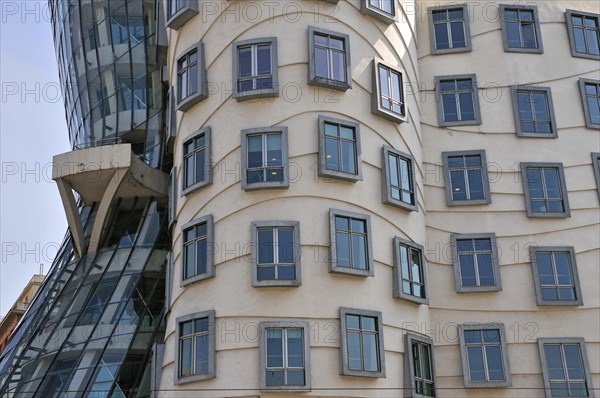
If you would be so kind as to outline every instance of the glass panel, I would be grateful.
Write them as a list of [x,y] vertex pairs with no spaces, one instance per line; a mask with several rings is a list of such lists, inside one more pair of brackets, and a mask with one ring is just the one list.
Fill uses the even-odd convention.
[[193,323],[190,321],[191,322],[186,322],[181,324],[180,327],[180,332],[181,336],[184,336],[192,334],[193,327]]
[[474,108],[473,101],[473,95],[472,91],[467,93],[460,93],[459,96],[461,111],[461,120],[475,120]]
[[204,180],[205,172],[205,154],[204,150],[199,151],[201,152],[196,153],[195,158],[195,179],[194,183],[199,182]]
[[335,219],[335,225],[336,229],[349,231],[350,229],[350,220],[349,218],[336,216]]
[[360,334],[355,332],[348,332],[347,337],[348,365],[349,369],[358,370],[362,370],[361,349],[360,338]]
[[238,49],[239,59],[239,77],[247,77],[252,76],[252,47],[246,47]]
[[551,261],[551,253],[540,253],[542,252],[536,254],[537,264],[538,269],[539,281],[541,285],[555,285],[554,276]]
[[342,39],[337,38],[333,37],[330,36],[330,47],[336,49],[340,50],[344,50],[344,40]]
[[389,79],[389,69],[381,65],[379,65],[379,69],[380,91],[380,95],[387,97],[390,97],[389,84],[388,77]]
[[305,385],[305,379],[304,370],[288,370],[287,373],[287,385],[297,386],[301,386]]
[[284,371],[271,371],[267,370],[266,373],[266,385],[269,386],[281,386],[285,385],[284,376]]
[[195,320],[195,332],[197,333],[208,332],[209,330],[209,319],[207,318],[201,318],[203,319],[199,319]]
[[270,264],[274,263],[274,250],[273,233],[273,229],[269,228],[259,228],[258,231],[258,264]]
[[567,345],[563,345],[565,360],[567,367],[567,374],[570,380],[580,380],[585,379],[585,374],[584,376],[581,360],[581,356],[580,352],[579,345],[574,345],[571,344]]
[[294,263],[294,251],[293,228],[278,228],[278,245],[279,259],[279,263]]
[[576,51],[576,52],[581,53],[586,53],[587,51],[586,45],[585,42],[585,34],[584,29],[578,28],[574,28],[573,30],[575,43]]
[[282,166],[282,138],[280,134],[268,134],[267,137],[267,166]]
[[271,50],[270,45],[262,45],[257,47],[257,74],[260,75],[271,74]]
[[267,367],[272,368],[283,367],[283,356],[282,329],[269,328],[267,331]]
[[526,172],[527,179],[529,187],[530,197],[534,199],[539,198],[544,198],[544,194],[542,182],[541,177],[541,169],[535,169],[529,168]]
[[276,278],[275,271],[275,267],[273,266],[264,267],[260,266],[261,267],[257,267],[257,279],[260,280],[267,280],[284,279],[282,278]]
[[344,126],[340,126],[339,130],[340,134],[340,137],[349,140],[353,140],[355,139],[354,134],[354,128]]
[[287,342],[288,364],[289,367],[304,367],[304,355],[303,334],[302,330],[298,329],[287,329]]
[[459,257],[462,285],[466,287],[469,286],[477,286],[477,283],[475,274],[474,263],[474,259],[473,255],[460,255]]
[[291,280],[295,279],[295,270],[294,266],[279,266],[277,267],[278,271],[277,279],[282,280]]
[[463,22],[459,21],[460,22],[454,22],[450,23],[450,27],[452,36],[452,47],[455,48],[465,47],[466,46]]
[[491,244],[491,240],[489,239],[475,239],[473,240],[474,248],[476,251],[491,251],[492,249]]
[[456,100],[454,94],[442,94],[442,102],[444,118],[445,121],[455,121],[459,120],[458,117],[458,113]]
[[390,177],[390,184],[392,185],[399,186],[400,182],[398,172],[398,166],[397,162],[398,158],[392,154],[388,155],[388,161]]
[[392,80],[392,98],[397,101],[401,101],[401,97],[402,87],[401,78],[400,74],[396,73],[397,72],[392,72],[391,76]]
[[196,336],[196,367],[195,374],[203,374],[208,373],[209,369],[208,338],[207,334],[202,336]]
[[552,397],[568,397],[569,395],[569,390],[567,386],[567,383],[561,382],[557,383],[551,383],[551,391]]
[[569,383],[570,392],[572,397],[589,397],[587,388],[586,383],[580,382],[573,382]]
[[[598,30],[589,30],[589,29],[585,32],[587,33],[588,45],[588,53],[591,54],[596,55],[600,54],[599,43],[599,37],[598,39],[599,34]],[[589,22],[589,19],[585,20]]]
[[[315,50],[315,57],[314,61],[315,63],[314,68],[315,66],[315,72],[316,76],[324,78],[329,78],[328,61],[328,51],[322,48],[316,47]],[[315,36],[318,37],[320,36]]]
[[326,168],[329,170],[340,171],[339,153],[338,144],[338,140],[330,138],[326,138],[325,141],[326,163]]
[[600,124],[600,98],[588,96],[587,99],[588,108],[590,116],[590,121],[595,124]]
[[360,317],[355,315],[346,315],[346,324],[347,328],[358,329],[360,329]]
[[364,233],[366,232],[365,223],[363,220],[351,219],[351,227],[353,232]]
[[342,149],[342,160],[343,162],[342,167],[342,171],[348,173],[353,174],[357,174],[356,166],[355,142],[341,141]]
[[191,245],[186,246],[185,251],[184,268],[185,266],[185,278],[188,278],[194,275],[195,275],[195,265],[194,248],[194,244],[189,244]]
[[192,339],[187,339],[182,341],[181,340],[180,349],[180,356],[181,360],[180,369],[180,377],[192,376]]
[[487,329],[482,331],[483,339],[484,343],[500,343],[500,333],[498,329]]
[[259,167],[263,166],[262,151],[262,135],[255,135],[251,136],[248,136],[248,167],[250,168]]
[[531,107],[530,98],[530,92],[518,92],[517,97],[519,112],[519,116],[520,120],[533,120],[533,116]]
[[338,266],[349,267],[351,266],[350,259],[350,235],[347,233],[336,232],[336,258]]
[[412,255],[412,271],[411,269],[412,277],[412,281],[419,283],[422,283],[421,270],[421,260],[420,251],[416,250],[413,249],[411,253]]
[[560,285],[573,285],[573,279],[571,274],[571,270],[570,259],[569,253],[559,252],[561,253],[554,253],[554,257],[557,275],[558,283]]
[[483,187],[483,177],[481,168],[476,170],[468,170],[467,173],[469,182],[470,200],[481,199],[485,198]]
[[544,348],[546,359],[547,370],[548,370],[550,380],[564,380],[565,378],[563,364],[561,356],[561,351],[559,345],[552,344],[545,344]]
[[545,197],[552,199],[561,199],[560,182],[557,169],[544,169],[544,177],[546,185],[546,190],[547,196]]
[[359,269],[363,269],[363,270],[367,269],[367,265],[366,240],[366,236],[356,235],[352,235],[352,248],[353,264],[353,268]]
[[433,21],[442,21],[447,20],[447,10],[440,10],[438,11],[433,11],[432,14]]
[[328,44],[328,36],[321,35],[319,34],[315,34],[314,37],[314,43],[318,45],[327,46]]
[[207,272],[207,239],[202,239],[196,242],[197,268],[197,274],[203,274]]
[[486,356],[488,368],[489,380],[492,381],[500,381],[505,379],[502,361],[501,346],[486,346]]
[[557,289],[553,287],[549,288],[542,288],[542,299],[545,300],[557,300],[558,298],[557,293]]
[[453,200],[466,200],[467,196],[466,187],[464,179],[464,173],[462,169],[457,171],[451,171],[450,174],[451,182],[452,196]]
[[466,344],[477,344],[482,343],[482,335],[481,330],[465,330],[464,333],[464,339]]
[[[519,28],[519,23],[515,22],[506,22],[506,31],[508,46],[514,48],[520,48],[521,44]],[[510,12],[505,13],[508,15]]]
[[494,286],[494,279],[491,254],[477,254],[478,267],[480,283],[480,286]]
[[[437,49],[446,49],[450,47],[449,44],[447,24],[445,23],[434,24],[435,41]],[[437,13],[434,13],[434,17]]]
[[378,364],[377,341],[376,342],[377,336],[373,334],[363,334],[363,342],[364,364],[364,370],[371,371],[378,371],[379,366]]
[[482,352],[482,347],[467,347],[467,353],[469,370],[470,380],[473,381],[486,381],[485,375]]
[[370,317],[362,317],[362,330],[371,331],[376,331],[376,318]]
[[523,48],[537,48],[535,28],[535,23],[523,23],[521,26],[522,30]]
[[346,56],[344,52],[336,51],[331,51],[332,63],[332,79],[339,81],[346,81]]

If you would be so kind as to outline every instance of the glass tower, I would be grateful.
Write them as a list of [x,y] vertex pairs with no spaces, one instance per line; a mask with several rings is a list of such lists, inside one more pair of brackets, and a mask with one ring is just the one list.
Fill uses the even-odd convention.
[[[164,333],[165,260],[170,244],[166,215],[167,199],[165,185],[172,162],[166,147],[163,105],[167,96],[161,74],[166,52],[164,24],[155,0],[51,0],[50,4],[54,37],[72,152],[59,156],[98,156],[109,165],[102,169],[98,180],[86,178],[84,169],[54,178],[65,189],[61,192],[70,227],[45,282],[0,357],[0,397],[147,397],[151,395],[151,375],[155,344],[163,341]],[[113,165],[117,155],[129,160],[127,164]]]

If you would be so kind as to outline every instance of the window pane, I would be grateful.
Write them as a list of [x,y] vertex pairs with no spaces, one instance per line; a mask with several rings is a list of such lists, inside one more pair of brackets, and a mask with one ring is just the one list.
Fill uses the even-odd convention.
[[503,366],[502,361],[501,346],[486,346],[486,355],[488,368],[489,380],[492,381],[505,380]]
[[587,51],[585,41],[585,36],[584,29],[578,28],[574,28],[573,30],[575,42],[576,52],[581,53],[586,53]]
[[338,81],[346,81],[346,62],[345,53],[337,51],[332,51],[332,72],[333,74],[331,78]]
[[349,369],[358,370],[362,370],[361,350],[360,341],[360,334],[353,332],[348,332],[347,335],[348,367]]
[[342,138],[349,140],[355,140],[354,133],[354,128],[344,126],[340,126],[339,129],[341,139]]
[[379,69],[380,89],[380,93],[381,95],[386,97],[390,97],[388,78],[389,78],[389,70],[383,66],[379,65]]
[[522,31],[523,47],[526,48],[537,48],[537,46],[535,34],[535,25],[532,21],[532,23],[523,23],[522,26]]
[[275,267],[273,266],[263,267],[261,266],[257,268],[257,279],[260,280],[268,280],[283,279],[285,278],[281,278],[281,272],[278,279],[277,277],[276,279],[275,271]]
[[344,40],[342,39],[337,38],[333,37],[330,36],[330,44],[331,48],[337,49],[340,50],[344,50]]
[[483,339],[484,343],[500,343],[500,334],[498,329],[486,329],[482,331]]
[[282,329],[269,328],[267,331],[267,367],[277,368],[278,367],[283,367],[283,357],[282,334]]
[[193,182],[199,182],[204,180],[205,170],[205,154],[204,150],[203,150],[195,154],[196,171],[195,172],[195,181]]
[[599,43],[598,34],[598,30],[587,30],[588,48],[588,53],[591,54],[596,55],[600,54]]
[[453,48],[466,47],[465,38],[463,23],[464,22],[460,21],[458,22],[452,22],[450,25],[452,37],[453,44]]
[[184,336],[192,334],[193,329],[193,325],[192,322],[185,322],[180,325],[180,332],[181,336]]
[[314,43],[318,45],[327,46],[328,44],[328,36],[326,36],[319,34],[315,34],[314,37]]
[[267,166],[282,166],[282,149],[281,134],[268,134],[267,137]]
[[588,96],[587,99],[588,106],[591,122],[592,123],[596,124],[600,124],[600,98]]
[[360,317],[355,315],[346,315],[346,324],[347,328],[358,329],[360,329]]
[[356,235],[352,235],[352,243],[353,267],[359,269],[367,269],[367,265],[366,240],[366,236]]
[[412,277],[412,281],[419,283],[422,283],[421,268],[421,260],[420,251],[416,250],[413,249],[411,252],[412,256],[411,260],[412,264],[412,271],[411,269]]
[[483,178],[481,168],[476,170],[470,170],[467,172],[469,181],[470,199],[482,199],[485,197],[483,187]]
[[461,169],[457,171],[451,171],[450,175],[451,179],[452,196],[453,200],[466,200],[467,198],[466,187],[464,179],[464,173]]
[[480,286],[491,286],[495,285],[494,280],[491,254],[477,254],[478,267],[480,282]]
[[363,220],[351,219],[351,228],[353,232],[364,233],[366,232],[365,223],[365,221]]
[[371,371],[379,371],[377,348],[377,336],[373,334],[363,334],[363,342],[364,364],[364,370]]
[[401,95],[402,89],[401,76],[397,73],[393,72],[391,75],[392,81],[392,98],[397,101],[401,102]]
[[325,49],[316,47],[315,50],[315,72],[316,76],[325,78],[329,78],[328,63],[328,51]]
[[442,94],[442,102],[444,117],[444,121],[455,121],[459,120],[458,115],[457,106],[454,94]]
[[568,345],[563,345],[566,365],[567,365],[567,374],[569,379],[580,380],[585,378],[581,364],[581,356],[579,348],[579,345],[574,345],[570,344]]
[[248,47],[244,48],[239,48],[239,77],[247,77],[252,76],[252,47]]
[[485,374],[483,362],[482,349],[481,347],[467,347],[467,353],[469,369],[470,379],[472,381],[485,381]]
[[335,219],[335,223],[336,229],[344,230],[349,231],[350,229],[350,220],[349,218],[336,216]]
[[551,253],[536,253],[539,281],[541,285],[555,285],[553,271],[551,261]]
[[519,112],[519,116],[520,120],[533,120],[533,116],[531,108],[530,97],[530,92],[518,92],[517,97]]
[[336,257],[338,266],[351,267],[350,260],[350,236],[348,233],[344,233],[336,232]]
[[470,91],[469,93],[460,93],[459,96],[461,111],[461,120],[474,120],[475,118],[473,102],[473,95]]
[[426,344],[421,344],[422,352],[421,359],[422,357],[423,365],[423,378],[427,380],[433,380],[431,368],[430,357],[431,356],[430,351],[430,346]]
[[547,368],[549,375],[550,380],[564,380],[565,378],[562,360],[561,358],[560,345],[553,345],[545,344],[544,348],[546,359]]
[[186,339],[181,342],[180,347],[180,358],[181,363],[180,374],[181,377],[192,376],[192,339]]
[[372,331],[376,331],[376,319],[372,317],[362,317],[362,330]]
[[209,369],[208,337],[209,336],[205,335],[201,336],[196,336],[196,367],[195,374],[201,374],[208,373]]
[[277,279],[280,280],[291,280],[295,279],[295,271],[294,266],[278,266],[278,272]]
[[326,163],[326,169],[331,170],[340,171],[339,155],[338,148],[338,140],[330,138],[326,138],[325,141]]
[[189,94],[192,94],[198,92],[198,67],[196,63],[195,65],[191,66],[189,70]]
[[560,183],[557,169],[544,169],[544,176],[546,187],[547,198],[555,198],[560,199],[561,197]]
[[545,300],[558,300],[557,289],[553,287],[548,287],[550,288],[542,288],[542,299]]
[[531,169],[527,169],[526,174],[528,182],[530,194],[530,197],[534,199],[539,198],[544,198],[544,194],[542,182],[541,177],[541,169],[533,169],[529,168]]
[[514,48],[519,48],[521,47],[521,43],[519,31],[519,24],[515,22],[507,22],[506,25],[507,33],[506,31],[507,36],[508,46]]
[[355,146],[355,142],[341,141],[342,149],[342,161],[343,159],[342,171],[347,173],[356,174],[356,167]]
[[304,353],[303,334],[302,330],[298,329],[287,329],[287,342],[288,364],[289,367],[304,367]]
[[197,270],[197,274],[203,274],[207,272],[207,239],[202,239],[196,242]]
[[567,386],[567,383],[561,382],[557,383],[551,383],[551,391],[552,397],[569,397],[569,390]]
[[263,45],[257,47],[257,74],[260,75],[271,74],[271,52],[270,45]]
[[[449,44],[447,27],[447,23],[439,23],[434,25],[435,37],[436,49],[445,49],[449,48]],[[434,13],[434,17],[435,15],[438,13]]]
[[284,371],[268,371],[267,369],[266,376],[266,385],[269,386],[281,386],[285,385],[284,376]]
[[487,239],[474,239],[473,241],[474,249],[477,251],[491,251],[492,249],[491,244],[491,240],[486,238]]
[[554,257],[558,281],[559,285],[569,285],[573,284],[573,279],[571,273],[571,269],[569,257],[569,253],[554,253]]
[[398,172],[398,166],[397,162],[398,158],[395,156],[390,154],[388,157],[389,170],[390,176],[390,184],[395,186],[399,186],[400,184]]
[[402,188],[405,190],[412,190],[411,184],[410,167],[410,162],[404,159],[400,159],[400,168],[402,179],[401,178],[402,184]]
[[188,187],[194,184],[194,158],[195,157],[191,156],[185,159],[185,186]]
[[305,379],[304,370],[299,370],[289,371],[288,369],[287,376],[287,385],[300,386],[306,385],[305,384]]
[[474,260],[473,255],[459,255],[460,266],[461,278],[463,286],[475,286],[477,285],[474,267]]
[[465,330],[464,333],[464,339],[466,344],[473,344],[482,343],[482,335],[481,330]]
[[255,135],[251,136],[248,136],[248,167],[250,168],[259,167],[263,166],[262,153],[262,135]]
[[191,245],[186,246],[185,253],[185,260],[184,264],[185,268],[185,278],[188,278],[194,275],[195,275],[195,265],[194,248],[194,244],[189,244]]
[[258,229],[258,264],[272,264],[274,261],[274,254],[273,229],[269,228],[262,229]]

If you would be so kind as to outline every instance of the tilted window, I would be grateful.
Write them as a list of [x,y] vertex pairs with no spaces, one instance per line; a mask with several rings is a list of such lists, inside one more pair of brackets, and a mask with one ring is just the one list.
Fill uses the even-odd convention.
[[504,49],[508,52],[520,52],[543,53],[543,48],[537,6],[500,5],[500,13],[503,35]]
[[557,128],[554,113],[551,91],[549,87],[517,86],[511,86],[513,101],[516,127],[518,136],[545,138],[553,138],[557,137]]
[[500,275],[498,253],[496,243],[496,239],[494,234],[451,234],[451,247],[452,245],[456,288],[457,292],[467,292],[498,291],[502,290]]
[[397,21],[395,0],[361,0],[361,12],[366,15],[369,15],[382,21],[389,24]]
[[405,378],[405,385],[411,392],[410,396],[413,398],[432,397],[436,397],[435,369],[434,362],[433,341],[429,338],[411,333],[407,333],[405,338],[406,342],[405,349],[405,365],[408,370],[408,377]]
[[348,35],[309,26],[309,84],[318,85],[338,90],[345,91],[351,87],[351,73],[349,39]]
[[206,380],[216,377],[215,348],[215,311],[206,311],[199,313],[178,318],[176,321],[177,328],[178,348],[176,352],[176,384],[194,381]]
[[438,109],[438,121],[440,126],[475,125],[481,124],[481,118],[479,110],[479,103],[476,79],[474,75],[460,75],[452,76],[436,77],[436,97]]
[[418,211],[417,194],[415,181],[414,158],[408,154],[397,151],[389,147],[384,146],[383,151],[383,167],[382,171],[384,179],[384,185],[382,191],[382,202],[399,207],[409,211]]
[[528,217],[570,217],[570,211],[563,167],[562,163],[520,163],[521,173],[524,183],[524,190]]
[[234,98],[239,101],[253,98],[278,96],[278,71],[277,48],[277,38],[272,37],[268,38],[253,39],[235,42],[233,44],[233,63]]
[[266,127],[243,130],[241,134],[242,140],[241,151],[242,149],[242,189],[247,190],[266,188],[286,188],[290,185],[287,171],[288,161],[288,150],[287,127]]
[[272,221],[268,222],[252,222],[252,271],[253,275],[252,286],[297,286],[301,285],[300,268],[300,257],[301,253],[299,223],[291,221]]
[[423,246],[397,237],[394,240],[395,259],[394,266],[394,298],[401,298],[421,304],[427,304],[429,303],[425,257],[423,251]]
[[341,348],[340,346],[342,365],[340,368],[341,374],[351,376],[376,377],[385,378],[385,367],[382,317],[381,312],[361,310],[346,308],[340,308],[341,338]]
[[440,54],[458,52],[471,51],[471,42],[468,9],[468,5],[456,5],[458,6],[448,7],[444,6],[428,8],[429,20],[429,26],[431,49],[433,54]]
[[478,205],[491,203],[491,198],[488,175],[487,174],[487,164],[484,150],[444,152],[443,157],[446,179],[446,197],[448,206],[463,205]]
[[210,127],[206,127],[197,131],[185,139],[183,145],[183,151],[182,155],[183,161],[182,185],[183,187],[182,194],[185,195],[197,189],[208,185],[212,183],[211,145],[211,132]]
[[406,122],[406,114],[403,81],[403,73],[395,67],[380,60],[375,59],[373,63],[374,68],[373,73],[372,104],[372,113],[397,123]]
[[567,9],[565,13],[570,41],[572,56],[593,59],[600,59],[600,14],[577,11]]
[[583,305],[581,294],[575,252],[573,247],[543,247],[531,246],[530,253],[535,282],[535,287],[538,305]]
[[370,216],[361,214],[331,209],[330,214],[330,272],[346,273],[361,276],[373,276],[373,259],[372,246],[370,232]]
[[213,247],[214,242],[213,233],[213,223],[212,216],[209,215],[192,221],[182,227],[182,250],[181,254],[182,258],[182,284],[188,284],[195,281],[201,280],[215,276],[214,258]]
[[353,181],[362,180],[362,163],[359,125],[353,122],[341,120],[324,116],[319,116],[319,138],[320,142],[319,155],[319,175]]
[[176,63],[177,79],[177,109],[184,112],[193,107],[194,105],[208,97],[203,45],[200,42],[186,50],[183,54],[179,56]]
[[588,128],[595,129],[600,129],[600,80],[584,79],[580,77],[579,82],[580,91],[584,109],[585,119],[585,123]]

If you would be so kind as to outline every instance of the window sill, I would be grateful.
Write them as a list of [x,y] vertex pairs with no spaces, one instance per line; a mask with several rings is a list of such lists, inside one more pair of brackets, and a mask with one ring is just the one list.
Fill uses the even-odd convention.
[[310,85],[314,85],[326,88],[342,91],[344,92],[352,88],[351,83],[346,81],[341,81],[324,78],[315,76],[315,77],[310,78],[308,84]]
[[252,283],[252,287],[260,288],[261,287],[297,287],[301,286],[301,281],[297,279],[293,280],[263,280],[259,281],[253,280]]
[[465,53],[472,52],[472,48],[473,47],[470,46],[466,47],[457,47],[445,49],[440,49],[432,48],[431,50],[431,54],[434,55],[440,55],[458,53]]
[[550,133],[537,133],[523,132],[517,131],[517,133],[516,133],[518,137],[529,138],[534,138],[551,139],[558,138],[558,132],[554,131]]
[[473,200],[451,200],[447,202],[447,206],[450,207],[458,206],[481,205],[488,205],[492,203],[491,198],[492,197],[488,198]]
[[362,172],[357,173],[359,174],[354,174],[337,171],[325,169],[320,165],[319,170],[319,176],[324,177],[338,179],[347,181],[352,182],[362,181],[363,180],[362,176]]
[[346,376],[360,377],[375,378],[386,378],[386,376],[385,371],[373,371],[355,370],[343,369],[340,373],[341,375]]
[[384,198],[383,203],[409,212],[418,212],[418,208],[417,204],[408,204],[404,202],[395,200],[393,199],[385,199]]
[[407,114],[401,115],[397,114],[387,110],[381,108],[378,102],[378,98],[374,100],[378,103],[374,103],[372,109],[372,113],[387,120],[394,122],[399,124],[407,122]]
[[248,183],[244,180],[241,180],[241,186],[242,190],[247,191],[254,191],[266,189],[289,189],[289,181],[271,182]]
[[279,97],[279,92],[278,87],[276,84],[275,87],[270,89],[263,89],[243,91],[243,92],[236,91],[233,93],[233,97],[237,102],[241,102],[254,99],[263,98],[274,98]]
[[196,191],[206,187],[212,184],[212,176],[209,172],[209,178],[203,181],[198,182],[182,190],[180,197],[184,197]]
[[180,285],[182,288],[195,283],[198,282],[215,277],[215,273],[213,272],[209,272],[205,273],[193,276],[186,279],[181,280]]
[[[182,112],[186,112],[198,103],[208,98],[208,95],[204,91],[206,87],[203,87],[201,91],[189,96],[177,103],[177,110]],[[200,83],[204,86],[204,84]]]
[[524,53],[538,54],[542,54],[544,53],[543,48],[527,48],[509,47],[505,47],[504,50],[505,52]]
[[362,0],[361,3],[361,10],[360,10],[362,14],[370,16],[379,20],[387,24],[390,24],[398,22],[398,18],[397,15],[392,15],[380,10],[366,4],[368,0]]
[[[178,11],[169,18],[166,23],[166,27],[175,30],[179,30],[183,26],[191,19],[199,13],[199,10],[192,8],[189,4],[182,9]],[[197,8],[197,2],[191,2],[196,4]]]
[[365,270],[339,266],[330,263],[329,272],[331,273],[342,274],[352,276],[365,277],[373,277],[374,273],[372,265],[369,269]]
[[537,212],[527,211],[527,214],[528,218],[570,218],[571,216],[570,211],[557,213],[556,212],[552,213],[552,212],[541,213]]
[[469,120],[449,121],[439,121],[439,127],[449,127],[460,126],[477,125],[481,125],[481,120],[477,119],[473,120]]
[[175,381],[175,385],[180,385],[184,384],[198,381],[202,381],[216,378],[216,375],[211,373],[207,373],[209,374],[203,374],[185,377],[177,377]]

